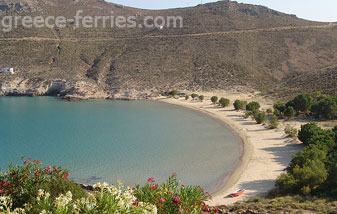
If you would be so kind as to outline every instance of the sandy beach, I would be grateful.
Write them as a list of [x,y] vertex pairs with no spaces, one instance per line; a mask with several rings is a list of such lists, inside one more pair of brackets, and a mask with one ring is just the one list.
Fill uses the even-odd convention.
[[[269,129],[262,125],[259,125],[250,118],[246,119],[242,116],[245,114],[241,111],[235,111],[232,104],[230,107],[222,108],[213,105],[210,100],[212,94],[202,93],[205,94],[205,102],[186,100],[183,98],[176,99],[172,98],[165,98],[159,99],[160,101],[190,108],[207,114],[222,121],[236,133],[242,139],[243,145],[243,153],[241,157],[241,161],[236,169],[230,176],[225,185],[218,192],[214,194],[212,200],[207,203],[212,206],[223,205],[227,205],[255,196],[262,196],[274,187],[275,180],[284,170],[288,165],[295,153],[301,150],[302,146],[293,140],[286,137],[282,129]],[[240,94],[226,93],[222,92],[222,94],[214,94],[220,97],[222,96],[228,98],[233,102],[236,98],[249,101],[255,100],[260,102],[263,109],[271,107],[273,103],[272,101],[263,101],[253,94]],[[227,196],[238,189],[246,189],[245,195],[235,198]]]

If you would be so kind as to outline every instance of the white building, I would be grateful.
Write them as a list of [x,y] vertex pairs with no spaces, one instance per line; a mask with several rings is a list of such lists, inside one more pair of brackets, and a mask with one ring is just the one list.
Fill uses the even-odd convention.
[[1,71],[1,73],[10,74],[14,74],[14,68],[2,68]]

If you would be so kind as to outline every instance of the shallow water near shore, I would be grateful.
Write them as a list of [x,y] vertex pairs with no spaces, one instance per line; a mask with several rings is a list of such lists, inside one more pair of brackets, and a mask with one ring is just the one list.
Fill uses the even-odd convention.
[[225,175],[233,170],[241,152],[241,145],[238,139],[222,122],[196,111],[177,106],[154,101],[114,101],[100,100],[84,102],[65,102],[52,97],[1,97],[0,102],[0,168],[5,169],[11,160],[15,164],[20,163],[20,157],[24,155],[42,161],[44,165],[59,165],[70,170],[70,178],[78,182],[90,184],[104,181],[115,184],[117,180],[122,179],[126,185],[144,184],[149,177],[153,177],[159,182],[163,182],[173,173],[178,174],[178,179],[189,185],[200,185],[210,192],[214,191]]

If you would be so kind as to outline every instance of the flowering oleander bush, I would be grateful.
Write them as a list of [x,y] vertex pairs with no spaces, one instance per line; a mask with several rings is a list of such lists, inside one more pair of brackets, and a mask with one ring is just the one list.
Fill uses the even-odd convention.
[[88,196],[89,197],[73,200],[73,194],[69,191],[64,195],[62,194],[52,200],[50,193],[46,192],[42,189],[38,190],[36,201],[32,204],[27,204],[22,208],[17,208],[12,211],[12,199],[8,196],[4,196],[0,197],[0,214],[22,214],[29,213],[52,214],[75,214],[84,213],[89,214],[112,213],[123,213],[156,214],[157,210],[156,206],[148,203],[137,202],[132,189],[126,188],[121,184],[117,187],[109,185],[105,183],[103,185],[99,184],[95,185],[97,190]]
[[93,190],[88,193],[83,190],[80,185],[68,180],[69,172],[58,167],[41,167],[41,162],[30,159],[27,161],[23,158],[23,165],[14,167],[10,164],[8,171],[2,173],[0,169],[0,214],[75,214],[84,213],[89,214],[114,213],[125,214],[123,213],[146,214],[167,213],[167,214],[202,213],[202,210],[209,210],[205,204],[206,196],[200,187],[195,187],[182,185],[177,181],[175,176],[170,177],[167,183],[159,185],[155,183],[154,179],[150,178],[144,187],[136,186],[136,188],[124,187],[120,181],[117,186],[112,186],[105,183],[99,183],[92,186]]
[[165,184],[158,185],[153,178],[149,178],[147,183],[144,187],[136,186],[135,191],[135,196],[141,201],[151,203],[156,205],[159,213],[176,213],[180,214],[189,213],[202,213],[202,210],[209,210],[205,203],[206,197],[205,193],[201,187],[187,186],[178,182],[175,176],[171,176]]
[[37,160],[33,160],[30,158],[26,161],[24,157],[22,159],[24,165],[13,166],[9,164],[8,170],[5,172],[0,171],[0,196],[9,196],[13,201],[13,207],[21,207],[25,204],[35,199],[37,195],[37,190],[42,188],[46,189],[51,192],[52,197],[55,197],[62,193],[66,193],[68,191],[74,192],[77,198],[85,196],[85,193],[78,184],[68,180],[69,172],[66,170],[64,170],[60,167],[52,166],[42,167],[41,162]]

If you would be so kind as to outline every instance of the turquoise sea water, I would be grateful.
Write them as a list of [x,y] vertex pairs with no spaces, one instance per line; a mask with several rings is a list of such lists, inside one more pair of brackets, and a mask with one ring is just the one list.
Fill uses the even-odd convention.
[[112,101],[66,102],[50,97],[1,97],[0,102],[0,168],[5,169],[10,161],[16,164],[21,162],[19,158],[23,155],[42,161],[44,165],[59,165],[70,170],[70,177],[78,182],[87,183],[105,182],[114,183],[119,179],[123,179],[126,185],[144,184],[150,176],[160,182],[164,182],[172,173],[177,173],[179,179],[190,185],[200,185],[212,192],[224,175],[232,170],[241,152],[241,146],[236,136],[232,133],[220,122],[201,113],[181,107],[153,101]]

